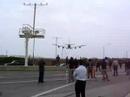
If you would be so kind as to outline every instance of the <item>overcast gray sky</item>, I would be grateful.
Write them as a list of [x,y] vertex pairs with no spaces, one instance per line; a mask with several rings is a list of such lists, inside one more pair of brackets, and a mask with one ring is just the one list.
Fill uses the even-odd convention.
[[[25,40],[19,38],[19,28],[24,24],[28,24],[32,25],[33,15],[33,6],[24,6],[23,3],[35,3],[47,2],[48,4],[47,6],[37,7],[36,24],[36,28],[42,28],[46,29],[45,39],[37,39],[36,42],[35,52],[36,56],[49,57],[55,57],[55,47],[51,44],[54,44],[56,39],[52,38],[56,36],[61,37],[58,41],[59,44],[63,44],[70,42],[76,44],[74,45],[86,44],[86,46],[80,49],[68,51],[69,50],[64,50],[64,56],[71,55],[77,57],[94,57],[103,58],[103,46],[105,49],[105,55],[109,57],[125,57],[130,56],[130,29],[130,0],[45,0],[47,1],[41,0],[0,0],[0,54],[6,54],[6,51],[8,51],[8,55],[24,55],[25,51],[24,49],[24,45]],[[29,42],[29,55],[32,55],[32,38]],[[58,49],[59,54],[61,55],[61,49]]]

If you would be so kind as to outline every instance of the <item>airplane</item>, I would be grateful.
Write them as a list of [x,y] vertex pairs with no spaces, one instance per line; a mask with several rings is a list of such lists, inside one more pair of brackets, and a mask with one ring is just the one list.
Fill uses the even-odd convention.
[[[80,48],[84,46],[87,46],[85,45],[76,45],[76,46],[73,44],[69,44],[71,43],[63,45],[53,44],[59,48],[61,47],[62,49],[66,48],[64,49],[75,49]],[[72,46],[73,45],[75,46]]]

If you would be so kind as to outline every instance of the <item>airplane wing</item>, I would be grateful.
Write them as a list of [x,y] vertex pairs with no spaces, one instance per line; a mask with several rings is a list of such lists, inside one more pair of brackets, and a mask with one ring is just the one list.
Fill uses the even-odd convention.
[[85,45],[78,45],[73,47],[71,47],[75,49],[80,48],[84,46],[87,46]]
[[70,43],[64,45],[76,45],[74,43],[72,44],[73,43],[69,44]]
[[53,44],[53,45],[58,47],[58,48],[62,47],[63,48],[67,48],[65,46],[56,44]]
[[75,44],[65,44],[68,46],[65,46],[57,44],[53,44],[53,45],[58,47],[59,48],[65,49],[63,48],[68,49],[75,49],[80,48],[84,46],[85,46],[87,45],[83,45],[71,46]]

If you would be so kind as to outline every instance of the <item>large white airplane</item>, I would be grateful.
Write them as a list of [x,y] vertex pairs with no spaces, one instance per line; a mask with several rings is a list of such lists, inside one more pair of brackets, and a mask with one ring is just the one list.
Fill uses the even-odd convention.
[[76,45],[68,43],[68,44],[63,45],[55,44],[54,45],[58,47],[59,48],[65,49],[63,48],[68,49],[75,49],[80,48],[84,46],[87,46],[85,45]]

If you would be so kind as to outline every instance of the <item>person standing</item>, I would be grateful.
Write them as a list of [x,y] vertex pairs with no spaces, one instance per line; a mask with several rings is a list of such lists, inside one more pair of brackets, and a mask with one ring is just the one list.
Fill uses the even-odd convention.
[[69,62],[68,55],[65,60],[65,62],[66,66],[67,66]]
[[[85,93],[86,81],[87,77],[86,73],[87,75],[87,70],[85,66],[83,64],[82,60],[79,61],[79,66],[75,69],[73,75],[76,81],[75,84],[75,91],[76,97],[81,97],[85,97]],[[80,95],[81,95],[82,96],[80,96]]]
[[74,81],[73,76],[74,69],[75,65],[74,62],[74,58],[72,56],[69,60],[69,64],[68,69],[69,67],[68,71],[69,69],[69,75],[68,82],[73,82]]
[[118,67],[119,65],[118,60],[114,60],[112,64],[113,68],[113,76],[118,76]]
[[39,76],[38,83],[43,83],[44,81],[44,75],[45,67],[45,63],[43,59],[41,57],[38,62],[39,70]]
[[108,77],[107,70],[107,65],[108,61],[107,58],[106,58],[102,60],[101,69],[102,67],[102,76],[103,74],[102,80],[103,80],[106,81],[104,80],[110,81]]
[[57,66],[60,65],[60,57],[61,56],[57,55],[56,60],[56,64]]
[[125,67],[126,75],[129,75],[130,65],[130,61],[127,59],[125,63]]
[[93,66],[91,58],[90,60],[89,58],[88,63],[89,61],[87,69],[88,75],[88,79],[91,78],[93,78]]
[[94,79],[98,79],[96,77],[96,70],[97,60],[93,60],[92,65],[93,63],[92,72],[92,76]]
[[130,79],[130,60],[128,59],[126,63],[126,71],[127,77],[128,75]]

